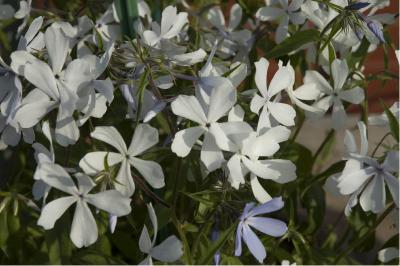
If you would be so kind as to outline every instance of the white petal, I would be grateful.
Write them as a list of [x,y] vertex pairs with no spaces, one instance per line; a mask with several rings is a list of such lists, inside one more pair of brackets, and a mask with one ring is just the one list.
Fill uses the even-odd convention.
[[88,246],[92,244],[97,240],[98,236],[98,231],[96,222],[87,204],[83,201],[78,201],[77,204],[74,215],[71,228],[70,237],[75,246],[79,248]]
[[267,6],[269,7],[263,7],[261,8],[257,11],[255,16],[262,21],[268,21],[277,19],[280,16],[285,12],[280,8],[273,7]]
[[129,147],[128,152],[131,156],[136,156],[142,154],[142,153],[158,143],[159,139],[158,138],[158,130],[146,124],[141,124],[136,127],[131,143]]
[[85,195],[89,192],[94,188],[96,184],[94,182],[90,177],[85,174],[81,173],[76,173],[74,175],[78,182],[79,194],[81,195]]
[[375,176],[367,186],[360,196],[360,204],[363,210],[366,211],[371,211],[374,213],[379,213],[384,210],[386,203],[386,198],[385,187],[383,179],[383,177],[379,176]]
[[284,16],[284,17],[280,23],[276,31],[276,34],[275,39],[278,44],[280,43],[288,37],[288,28],[289,18],[288,16]]
[[107,79],[103,80],[97,80],[93,81],[94,86],[97,91],[106,98],[108,103],[110,103],[112,102],[114,97],[113,93],[114,89],[112,82],[108,77]]
[[335,90],[341,90],[347,78],[347,76],[349,72],[346,60],[342,60],[336,59],[332,62],[331,70],[332,68],[332,75],[334,82],[334,86]]
[[340,91],[338,95],[339,95],[340,99],[355,104],[360,104],[364,99],[364,93],[363,89],[359,87],[356,87],[349,90],[344,90]]
[[332,88],[331,86],[321,74],[314,70],[308,70],[307,69],[306,74],[304,77],[304,83],[306,84],[310,84],[314,83],[317,85],[317,89],[326,94],[331,94],[332,90]]
[[160,188],[165,186],[164,175],[161,167],[158,163],[151,161],[142,160],[137,158],[131,157],[129,160],[131,164],[144,178],[153,188]]
[[385,174],[384,178],[386,183],[392,196],[393,200],[397,207],[399,206],[399,181],[397,178],[390,174]]
[[53,187],[72,195],[76,195],[79,194],[78,190],[69,174],[64,170],[64,168],[56,164],[50,163],[45,163],[41,164],[40,178],[47,184]]
[[226,151],[235,152],[239,151],[242,147],[244,139],[254,130],[245,122],[237,121],[239,122],[237,122],[212,123],[210,127],[210,131],[213,135],[219,148]]
[[293,91],[293,93],[296,97],[297,98],[303,100],[315,100],[319,96],[321,92],[317,88],[317,84],[315,83],[306,83],[304,84]]
[[173,262],[179,259],[183,254],[183,249],[182,244],[179,239],[175,236],[171,236],[166,239],[160,244],[152,249],[150,255],[154,258],[160,261],[165,262]]
[[291,106],[287,104],[275,102],[269,102],[268,105],[268,109],[270,110],[271,114],[277,121],[283,125],[288,126],[294,126],[295,124],[294,120],[296,115],[296,113],[292,106]]
[[91,134],[92,137],[96,139],[100,140],[109,144],[118,150],[121,154],[125,154],[127,153],[127,149],[124,141],[121,135],[120,134],[114,127],[110,126],[99,126],[101,127],[96,127],[94,131]]
[[360,162],[353,160],[349,160],[346,164],[345,168],[342,175],[339,178],[338,188],[340,189],[340,193],[346,195],[351,194],[362,186],[374,172],[373,173],[373,169],[369,168],[364,169],[360,168],[361,166]]
[[270,173],[268,177],[268,179],[270,179],[278,183],[282,184],[290,182],[296,179],[296,165],[294,165],[291,161],[287,160],[277,159],[272,159],[270,160],[265,160],[261,161],[261,163],[269,168],[271,172]]
[[145,224],[144,226],[141,233],[139,240],[139,248],[141,252],[149,254],[152,248],[152,244],[147,228]]
[[251,188],[254,196],[260,203],[264,203],[272,199],[272,198],[261,185],[258,180],[257,176],[253,174],[251,174],[250,179]]
[[242,9],[240,5],[236,3],[231,7],[230,14],[230,18],[228,26],[228,29],[232,30],[237,28],[241,21],[242,17]]
[[347,116],[343,105],[341,101],[335,97],[332,112],[332,128],[336,130],[338,130],[344,128],[347,120]]
[[188,155],[194,144],[205,131],[206,130],[202,127],[198,126],[199,127],[194,127],[182,130],[176,133],[173,141],[170,149],[180,157],[185,157]]
[[229,170],[229,174],[233,182],[238,189],[239,184],[244,184],[245,182],[244,178],[245,172],[245,171],[242,166],[241,161],[241,156],[238,154],[234,154],[229,160],[227,163],[227,166]]
[[123,160],[123,156],[118,153],[110,152],[104,152],[101,151],[97,152],[91,152],[86,154],[79,162],[79,166],[85,173],[90,174],[94,174],[98,173],[103,170],[104,170],[104,163],[106,155],[107,157],[107,162],[109,166],[115,165]]
[[213,26],[214,26],[219,29],[221,29],[225,27],[225,19],[223,14],[220,8],[218,7],[212,7],[214,8],[210,8],[209,12],[207,14],[207,18]]
[[271,97],[275,95],[279,92],[289,87],[294,81],[294,72],[292,72],[286,67],[280,67],[273,77],[270,83],[268,91],[268,96]]
[[49,66],[42,61],[36,59],[31,61],[30,61],[25,65],[24,72],[25,78],[39,89],[46,93],[50,97],[54,100],[59,100],[59,95],[57,87],[55,78]]
[[45,42],[48,54],[52,65],[53,73],[57,74],[61,72],[69,49],[69,38],[67,38],[61,29],[51,26],[46,29],[45,35]]
[[213,88],[212,92],[211,92],[209,108],[207,116],[207,121],[211,123],[217,121],[223,116],[232,108],[236,101],[236,91],[233,86],[229,80],[227,80],[226,84]]
[[67,196],[69,197],[65,197],[59,198],[45,205],[42,210],[39,218],[37,222],[37,224],[41,226],[45,229],[48,230],[53,228],[55,223],[70,206],[75,202],[76,202],[76,198],[72,196]]
[[203,49],[198,49],[198,50],[184,54],[174,55],[171,57],[172,61],[178,65],[183,66],[190,66],[203,61],[207,54],[206,53]]
[[254,113],[259,114],[260,109],[265,105],[266,101],[266,99],[257,94],[255,94],[250,103],[250,110]]
[[217,145],[214,137],[211,133],[207,132],[208,133],[205,133],[204,139],[201,151],[201,160],[209,171],[213,171],[221,167],[222,162],[224,162],[224,158],[222,152]]
[[240,105],[235,105],[229,112],[228,117],[228,121],[233,122],[243,121],[245,113],[243,109],[242,109]]
[[55,137],[57,142],[62,146],[66,146],[70,145],[75,144],[79,137],[80,132],[77,124],[72,115],[71,110],[68,106],[61,104],[58,110],[57,120],[55,132]]
[[267,88],[267,74],[269,63],[265,58],[260,58],[260,60],[255,63],[256,70],[255,77],[255,82],[257,86],[258,89],[265,99],[266,96],[267,98],[268,93]]
[[[181,12],[176,15],[168,17],[168,15],[164,15],[164,11],[171,7],[167,7],[163,12],[161,26],[161,34],[163,38],[168,39],[172,38],[178,35],[182,29],[183,27],[188,21],[187,16],[188,18],[188,13],[184,12]],[[176,9],[177,8],[173,7],[175,10],[175,15],[176,13]],[[166,23],[163,22],[166,21]]]
[[53,109],[56,107],[56,102],[52,101],[36,101],[38,102],[29,103],[21,105],[17,110],[15,116],[15,120],[20,124],[22,128],[28,128],[32,127],[38,123],[41,119]]
[[116,179],[115,185],[115,189],[122,193],[124,196],[128,197],[132,196],[135,190],[135,185],[132,178],[131,173],[130,165],[128,161],[125,159],[123,159],[118,173]]
[[205,125],[207,120],[202,108],[198,100],[193,96],[180,95],[171,103],[171,107],[174,114],[188,119],[198,123],[201,125]]
[[397,247],[389,247],[384,249],[383,249],[378,252],[378,257],[379,261],[383,262],[384,263],[390,262],[392,260],[396,258],[399,258],[399,248]]
[[130,201],[131,201],[128,197],[124,197],[119,191],[113,190],[108,190],[106,191],[100,192],[96,194],[91,194],[86,196],[85,198],[87,202],[93,205],[99,209],[103,210],[113,215],[118,216],[123,216],[129,214],[131,211]]

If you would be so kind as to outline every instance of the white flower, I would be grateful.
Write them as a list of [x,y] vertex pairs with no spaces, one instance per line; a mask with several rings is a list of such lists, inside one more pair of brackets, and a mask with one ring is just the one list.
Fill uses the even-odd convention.
[[[272,118],[279,123],[286,126],[293,126],[296,113],[292,106],[287,104],[278,102],[279,98],[277,94],[286,88],[290,87],[294,78],[293,73],[286,67],[282,67],[276,72],[269,85],[268,89],[266,80],[269,63],[265,58],[262,58],[255,63],[256,69],[255,78],[255,82],[261,95],[255,94],[250,104],[251,111],[260,115],[259,122],[259,126],[268,128],[273,126]],[[261,113],[259,112],[262,107]],[[275,95],[276,97],[272,99]]]
[[139,108],[139,104],[140,100],[137,86],[131,86],[124,84],[119,87],[123,96],[128,104],[128,116],[135,121],[137,114],[140,119],[138,120],[143,120],[144,124],[148,122],[152,119],[161,111],[165,108],[166,102],[162,100],[158,100],[151,91],[145,89],[143,92],[142,101],[140,107],[140,114],[138,115],[137,113]]
[[[368,124],[370,125],[377,126],[381,126],[388,127],[389,125],[389,120],[385,112],[384,112],[380,115],[373,115],[369,117],[368,118]],[[395,102],[389,109],[390,113],[391,111],[395,117],[396,117],[398,121],[400,117],[400,109],[399,102]]]
[[135,130],[130,146],[128,148],[119,132],[114,127],[108,126],[96,127],[94,131],[91,133],[91,137],[105,142],[117,149],[118,153],[114,152],[99,151],[87,153],[80,161],[79,166],[88,174],[96,174],[104,169],[104,161],[107,155],[109,166],[114,165],[121,162],[121,166],[116,178],[115,188],[125,196],[129,196],[133,195],[135,189],[135,185],[132,179],[131,170],[131,166],[135,168],[153,188],[160,188],[165,185],[163,172],[161,167],[157,162],[143,160],[136,157],[142,154],[147,150],[158,143],[158,130],[146,124],[140,124]]
[[246,29],[240,30],[236,30],[241,22],[242,16],[243,11],[239,4],[235,4],[231,7],[229,21],[227,25],[224,16],[220,7],[215,7],[211,8],[207,14],[207,17],[212,26],[214,26],[217,30],[217,34],[204,34],[205,40],[209,45],[214,44],[216,40],[221,40],[219,45],[218,50],[221,54],[221,57],[225,57],[235,55],[236,51],[240,45],[244,47],[252,36],[251,31]]
[[384,263],[387,263],[397,258],[398,260],[399,256],[399,248],[397,247],[389,247],[384,249],[383,249],[378,252],[378,260]]
[[17,32],[20,34],[27,24],[30,16],[32,0],[25,1],[23,0],[19,2],[20,6],[19,10],[14,14],[14,17],[17,19],[23,19],[23,21],[21,25],[18,28]]
[[178,36],[181,31],[183,27],[188,21],[187,16],[189,15],[185,12],[181,12],[177,13],[177,8],[173,6],[167,6],[162,13],[161,25],[156,24],[158,23],[153,22],[152,26],[152,30],[147,30],[143,32],[143,37],[145,42],[150,46],[159,46],[162,40],[168,40]]
[[[310,73],[307,69],[304,79],[304,84],[294,90],[294,78],[292,79],[292,83],[286,90],[292,102],[302,109],[308,112],[314,113],[317,115],[321,115],[325,111],[310,105],[304,103],[303,101],[314,101],[320,97],[321,93],[317,88],[318,85],[308,78]],[[285,66],[287,70],[291,72],[290,76],[295,78],[295,72],[289,61],[288,64]],[[281,63],[278,67],[282,67]]]
[[33,176],[35,182],[32,189],[32,193],[35,200],[43,198],[44,202],[50,190],[50,186],[47,185],[41,178],[41,174],[40,170],[42,165],[45,163],[55,163],[55,156],[52,139],[50,126],[48,121],[44,121],[42,125],[42,131],[45,136],[48,140],[51,147],[48,149],[40,143],[36,142],[31,146],[35,151],[34,155],[37,165],[36,169]]
[[182,130],[176,133],[171,147],[172,151],[176,153],[179,157],[184,157],[188,155],[193,146],[200,137],[204,135],[201,151],[201,160],[210,172],[220,167],[224,159],[221,151],[216,144],[214,135],[209,129],[214,124],[228,112],[236,102],[236,90],[234,90],[232,84],[228,85],[222,84],[220,86],[212,88],[210,92],[200,89],[196,91],[196,96],[179,95],[172,103],[171,107],[174,114],[183,117],[200,125]]
[[256,17],[262,21],[269,21],[279,19],[280,21],[279,25],[276,31],[275,39],[277,43],[281,43],[288,35],[288,31],[289,21],[296,25],[304,24],[305,18],[300,9],[300,8],[304,0],[292,0],[289,5],[288,0],[280,0],[279,2],[282,8],[276,7],[268,6],[260,8],[256,13]]
[[162,262],[171,263],[179,259],[183,254],[183,250],[182,245],[179,239],[174,235],[169,237],[159,244],[160,245],[154,246],[157,238],[158,224],[156,215],[153,207],[151,203],[147,204],[148,211],[153,227],[153,240],[151,240],[147,227],[144,225],[139,241],[139,249],[144,253],[148,254],[147,257],[138,265],[153,265],[152,258],[156,259]]
[[366,134],[366,128],[364,122],[359,122],[358,125],[360,131],[361,145],[360,151],[358,153],[355,140],[353,135],[350,131],[346,131],[345,142],[347,153],[346,157],[347,161],[342,173],[331,176],[326,182],[325,187],[335,195],[351,195],[348,202],[344,214],[349,215],[352,208],[359,202],[364,211],[370,211],[374,213],[379,213],[383,211],[386,205],[386,201],[385,182],[388,187],[394,202],[398,207],[399,201],[399,180],[392,174],[398,172],[398,151],[391,151],[387,152],[384,162],[380,163],[375,159],[368,156],[368,142]]
[[336,130],[344,128],[347,120],[347,117],[342,100],[354,104],[360,104],[364,99],[364,90],[358,86],[350,89],[344,90],[344,88],[349,72],[347,64],[345,60],[336,59],[332,62],[331,69],[331,76],[333,80],[333,87],[322,77],[322,75],[315,71],[308,71],[308,79],[313,83],[317,84],[317,88],[325,95],[315,102],[314,107],[324,110],[326,112],[332,105],[332,128]]
[[[253,131],[251,127],[245,123],[239,122],[231,122],[216,124],[212,125],[211,129],[215,136],[219,147],[223,150],[233,153],[226,165],[229,171],[229,175],[232,186],[238,189],[240,184],[245,184],[244,177],[250,172],[250,182],[253,193],[255,197],[259,202],[264,203],[272,198],[264,189],[258,181],[258,177],[265,179],[269,179],[279,183],[286,183],[296,179],[296,167],[290,160],[272,159],[260,159],[260,157],[269,157],[273,155],[278,151],[280,147],[279,143],[287,140],[290,136],[290,132],[287,128],[280,126],[269,128],[264,128],[262,132],[258,133]],[[236,114],[241,112],[236,110]],[[230,114],[231,118],[235,115]]]
[[115,5],[113,2],[108,8],[104,14],[98,19],[96,21],[94,25],[94,28],[97,32],[92,35],[93,41],[96,45],[98,41],[96,39],[96,33],[100,34],[100,35],[105,42],[112,42],[118,39],[122,36],[121,35],[120,25],[114,22],[118,22],[118,18],[116,14]]
[[96,194],[89,194],[96,184],[86,175],[79,173],[75,175],[79,185],[77,187],[69,175],[61,166],[50,163],[44,163],[41,168],[41,179],[50,186],[71,195],[71,196],[62,197],[50,202],[43,207],[41,214],[37,223],[47,230],[53,228],[55,223],[72,204],[76,203],[76,207],[71,228],[70,237],[73,243],[79,248],[93,244],[97,240],[98,232],[96,222],[88,206],[88,203],[93,205],[99,209],[118,216],[123,216],[131,213],[130,199],[125,197],[119,192],[115,190],[111,190],[100,192]]

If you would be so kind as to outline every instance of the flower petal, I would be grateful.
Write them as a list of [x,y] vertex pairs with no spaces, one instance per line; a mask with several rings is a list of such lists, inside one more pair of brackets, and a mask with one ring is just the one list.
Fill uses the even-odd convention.
[[16,111],[15,116],[15,120],[20,124],[22,128],[28,128],[32,127],[38,123],[41,119],[53,109],[56,107],[56,101],[44,100],[43,101],[39,101],[25,104],[22,104]]
[[272,199],[272,198],[262,186],[259,182],[259,181],[256,175],[252,174],[250,176],[250,182],[252,191],[254,196],[257,200],[258,202],[263,203],[264,203]]
[[194,127],[182,130],[176,133],[173,141],[170,149],[180,157],[184,157],[188,155],[194,144],[205,131],[206,131],[203,127],[197,126],[198,127]]
[[343,105],[341,101],[339,99],[335,98],[334,97],[334,102],[332,110],[332,128],[336,130],[338,130],[344,128],[347,120],[347,116]]
[[75,202],[76,202],[76,198],[73,196],[69,196],[67,197],[63,197],[52,201],[44,206],[42,210],[39,218],[37,222],[37,224],[41,226],[45,229],[48,230],[53,228],[55,223],[70,206]]
[[271,200],[264,203],[255,207],[249,211],[245,218],[250,217],[256,216],[260,214],[270,213],[278,210],[283,208],[284,204],[281,197],[277,197],[272,199]]
[[243,224],[243,239],[250,251],[257,260],[262,264],[266,256],[266,251],[264,246],[260,240],[257,236],[250,228],[247,224]]
[[81,200],[77,202],[77,204],[74,215],[71,228],[70,237],[75,246],[79,248],[88,246],[92,244],[97,241],[98,235],[98,231],[96,222],[89,208],[85,202]]
[[359,87],[356,87],[349,90],[344,90],[340,91],[338,95],[340,99],[355,104],[360,104],[364,99],[364,93],[363,89]]
[[262,21],[269,21],[277,19],[279,17],[284,14],[284,11],[280,8],[279,8],[267,6],[259,9],[257,11],[255,16]]
[[393,199],[393,201],[396,205],[398,208],[399,204],[399,181],[397,178],[390,174],[385,174],[384,177],[386,184],[388,187]]
[[152,249],[150,255],[154,258],[160,261],[164,262],[168,262],[170,263],[175,261],[179,259],[183,254],[183,249],[181,241],[175,236],[170,236],[157,246]]
[[116,179],[115,185],[115,189],[122,193],[124,196],[128,197],[132,196],[135,190],[135,185],[132,179],[130,166],[129,162],[125,159],[123,159],[118,173]]
[[287,126],[291,126],[295,125],[294,118],[295,120],[296,112],[292,106],[284,103],[274,102],[268,102],[268,109],[270,110],[271,114],[277,121],[283,125]]
[[230,30],[233,30],[237,28],[241,21],[242,17],[242,9],[240,5],[236,3],[231,7],[228,27],[226,27]]
[[158,143],[159,140],[158,135],[158,130],[146,124],[139,124],[135,129],[134,135],[133,135],[131,143],[129,147],[128,152],[131,156],[136,156],[142,154],[142,153]]
[[288,230],[287,225],[283,222],[279,220],[271,218],[263,217],[250,217],[246,219],[246,223],[250,226],[264,233],[265,234],[275,237],[279,237],[285,234]]
[[201,160],[209,171],[213,171],[221,167],[222,162],[224,162],[224,158],[222,152],[219,148],[215,140],[215,138],[210,132],[206,132],[205,134],[203,143],[201,151]]
[[123,156],[121,154],[112,152],[104,152],[100,151],[98,152],[91,152],[86,154],[79,162],[79,166],[86,174],[90,174],[90,175],[98,173],[103,170],[104,170],[105,165],[104,164],[105,158],[107,155],[107,162],[109,166],[115,165],[123,160]]
[[48,52],[52,67],[53,73],[58,74],[60,73],[64,65],[66,57],[68,53],[69,47],[69,43],[70,39],[66,37],[61,28],[57,28],[53,26],[47,28],[45,35],[45,44]]
[[345,82],[347,78],[348,72],[349,74],[348,66],[346,62],[346,60],[335,59],[332,63],[331,67],[332,71],[332,75],[334,83],[334,89],[339,91],[340,90],[342,89]]
[[56,164],[50,163],[43,163],[42,165],[41,163],[40,174],[41,172],[40,179],[42,180],[47,184],[53,187],[72,195],[78,195],[79,193],[72,179],[69,174],[68,174],[64,168]]
[[132,201],[127,197],[123,196],[119,191],[115,190],[108,190],[106,191],[100,192],[96,194],[90,194],[85,197],[87,202],[93,205],[97,208],[105,211],[116,216],[123,216],[129,214],[131,211],[130,201]]
[[371,211],[374,213],[379,213],[384,210],[386,203],[386,196],[385,189],[384,180],[382,176],[376,176],[372,178],[371,182],[367,185],[365,189],[362,193],[360,197],[360,204],[363,210],[366,211]]
[[160,188],[165,186],[164,175],[161,167],[158,163],[151,161],[142,160],[134,157],[131,157],[129,160],[131,164],[144,178],[153,188]]
[[193,96],[180,95],[171,103],[171,107],[174,114],[183,117],[192,121],[196,122],[201,125],[205,125],[207,120],[202,108],[198,100]]
[[236,91],[233,87],[232,83],[227,79],[225,83],[217,87],[213,88],[210,98],[210,102],[207,117],[207,121],[210,123],[215,122],[227,113],[234,105],[236,101]]
[[269,99],[281,91],[285,89],[289,88],[294,81],[294,70],[293,72],[288,69],[288,67],[280,67],[273,77],[269,85],[268,92]]
[[118,150],[121,154],[125,154],[127,153],[127,149],[124,141],[121,135],[120,134],[114,127],[110,126],[99,126],[98,128],[97,126],[93,132],[91,132],[91,136],[96,139],[100,140],[109,144]]
[[140,251],[144,253],[149,254],[152,248],[152,243],[146,225],[144,225],[144,226],[141,233],[139,240],[139,247]]
[[267,73],[269,65],[269,62],[264,58],[260,58],[259,61],[255,62],[256,71],[255,76],[255,82],[256,84],[258,89],[264,98],[267,97],[268,93],[267,86]]

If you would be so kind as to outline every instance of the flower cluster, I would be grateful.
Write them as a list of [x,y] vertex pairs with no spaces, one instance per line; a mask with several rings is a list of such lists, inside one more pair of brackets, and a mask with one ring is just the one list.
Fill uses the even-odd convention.
[[[325,212],[325,191],[337,196],[350,196],[344,212],[354,230],[354,239],[370,237],[361,228],[375,228],[388,213],[399,209],[398,150],[399,103],[378,116],[368,115],[367,86],[373,79],[396,79],[387,69],[380,74],[365,78],[363,59],[380,46],[391,41],[382,31],[397,18],[392,14],[376,13],[387,1],[358,2],[343,0],[265,0],[265,7],[241,0],[231,5],[191,5],[182,0],[178,6],[166,5],[162,8],[151,1],[118,1],[107,6],[94,7],[90,0],[84,8],[73,5],[81,1],[62,4],[64,9],[46,11],[32,7],[32,1],[20,1],[18,11],[10,4],[0,4],[0,41],[4,24],[18,22],[17,47],[0,57],[0,148],[17,156],[20,170],[5,182],[0,209],[1,218],[0,241],[0,246],[8,259],[0,259],[4,263],[48,263],[44,257],[51,263],[138,263],[151,266],[155,260],[165,263],[210,264],[214,256],[215,264],[270,263],[287,263],[291,261],[302,264],[353,263],[348,254],[360,244],[356,241],[338,255],[338,244],[331,244],[329,234],[321,248],[315,240]],[[319,123],[328,118],[330,133],[315,154],[296,141],[304,122]],[[27,225],[18,235],[28,234],[25,250],[40,249],[43,254],[25,261],[13,257],[9,209]],[[333,136],[344,130],[346,151],[342,160],[322,172],[315,168],[322,151],[327,152]],[[368,150],[368,123],[389,132],[395,144],[383,147],[384,152],[377,156],[384,138],[371,154]],[[361,146],[359,151],[347,117],[352,106],[362,108],[362,115],[358,124]],[[381,261],[391,261],[398,246],[389,245],[378,254]],[[322,254],[331,254],[325,260],[314,255],[321,249]],[[373,224],[354,223],[366,216]],[[260,217],[273,212],[276,217]],[[306,222],[298,218],[306,213]],[[152,227],[145,226],[148,217]]]

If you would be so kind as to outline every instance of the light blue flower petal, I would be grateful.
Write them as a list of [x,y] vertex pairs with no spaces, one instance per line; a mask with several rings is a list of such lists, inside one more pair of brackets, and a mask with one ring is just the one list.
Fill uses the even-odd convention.
[[279,220],[271,218],[259,217],[249,217],[246,221],[248,225],[268,235],[275,237],[279,237],[285,234],[287,230],[287,225],[283,222]]
[[243,239],[245,242],[250,251],[257,260],[261,263],[262,263],[266,256],[266,251],[263,244],[257,236],[250,228],[247,224],[243,224]]
[[273,199],[269,201],[254,208],[249,212],[247,214],[245,218],[255,216],[261,214],[273,212],[282,208],[283,208],[284,204],[281,197],[276,197],[278,198],[273,198]]
[[242,232],[243,224],[241,221],[238,225],[236,233],[235,246],[235,256],[240,256],[242,252],[242,240],[241,242]]

